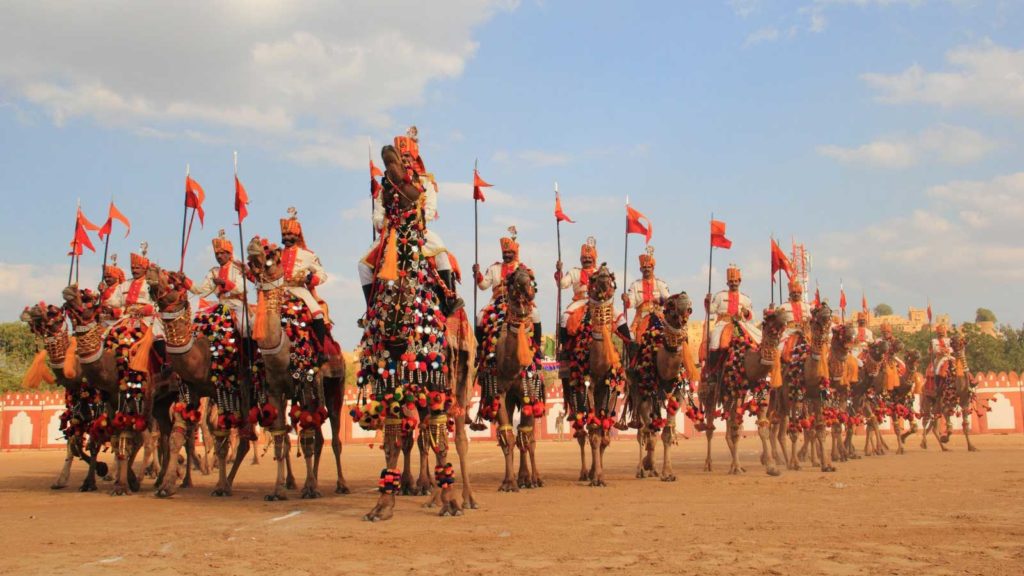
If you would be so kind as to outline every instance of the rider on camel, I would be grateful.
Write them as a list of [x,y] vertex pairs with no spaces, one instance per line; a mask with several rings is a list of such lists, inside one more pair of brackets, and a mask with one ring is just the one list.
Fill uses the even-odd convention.
[[109,302],[114,292],[120,284],[125,282],[126,278],[124,271],[117,264],[117,254],[112,254],[110,260],[110,264],[104,267],[103,281],[100,286],[102,309],[101,317],[104,324],[111,327],[121,316],[123,312],[123,308],[110,306]]
[[327,276],[317,256],[306,245],[301,225],[297,218],[297,210],[291,206],[288,210],[289,218],[280,219],[281,241],[284,247],[281,254],[281,263],[284,269],[283,284],[284,289],[297,298],[303,301],[312,317],[311,328],[317,340],[321,362],[326,360],[326,303],[316,295],[315,288],[327,281]]
[[231,310],[234,325],[243,336],[248,337],[251,328],[247,322],[243,327],[243,313],[245,305],[243,301],[243,269],[241,263],[233,259],[233,244],[226,238],[224,230],[220,230],[218,237],[212,240],[214,253],[218,266],[212,267],[206,275],[201,284],[189,286],[189,291],[203,298],[216,292],[219,304],[226,306]]
[[712,327],[710,335],[710,364],[714,365],[719,357],[718,352],[726,350],[734,337],[743,337],[756,346],[761,342],[761,331],[754,323],[751,299],[739,291],[742,280],[741,271],[736,265],[730,265],[726,273],[728,289],[717,293],[712,297],[709,293],[705,299],[705,307],[709,315],[709,322]]
[[[488,304],[485,309],[493,306],[505,296],[506,292],[505,279],[522,265],[519,259],[519,245],[517,241],[517,232],[514,226],[509,227],[510,236],[500,238],[502,261],[493,263],[482,274],[478,264],[474,264],[473,270],[478,289],[483,290],[491,289],[491,296]],[[541,321],[539,313],[535,306],[532,313],[534,343],[539,349],[541,344]],[[492,319],[482,315],[478,319],[478,324],[476,328],[477,342],[482,342],[486,326]]]
[[[133,279],[119,283],[102,302],[112,310],[121,310],[120,318],[137,320],[153,332],[153,349],[161,360],[161,372],[169,375],[170,367],[167,357],[163,326],[157,315],[157,311],[151,296],[146,274],[150,266],[150,261],[147,257],[148,247],[147,242],[142,242],[140,252],[130,254],[130,268]],[[100,293],[104,292],[102,284]]]
[[639,339],[647,328],[652,314],[660,318],[663,314],[663,304],[671,295],[668,285],[654,275],[655,265],[654,250],[653,246],[648,246],[647,251],[639,256],[639,262],[642,278],[633,282],[628,289],[622,296],[622,300],[625,310],[632,309],[636,310],[636,314],[629,331]]
[[791,362],[794,350],[801,341],[808,341],[810,326],[810,311],[803,301],[803,284],[796,278],[792,278],[788,284],[789,300],[781,305],[779,309],[786,326],[780,341],[781,360],[786,363]]

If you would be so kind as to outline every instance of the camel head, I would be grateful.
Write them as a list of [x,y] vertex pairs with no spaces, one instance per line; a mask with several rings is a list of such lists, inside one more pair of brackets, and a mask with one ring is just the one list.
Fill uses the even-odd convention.
[[832,310],[826,302],[822,302],[821,304],[813,309],[811,315],[811,327],[812,333],[818,335],[822,340],[827,333],[832,322]]
[[916,369],[921,357],[919,352],[915,350],[909,350],[906,355],[904,359],[908,374],[911,374],[916,371]]
[[77,285],[70,285],[63,290],[62,295],[65,301],[64,308],[73,325],[80,326],[90,324],[96,321],[102,306],[102,295],[90,289],[78,289]]
[[832,327],[832,342],[833,356],[841,357],[845,357],[849,352],[855,339],[857,331],[853,325],[847,324],[843,324]]
[[20,315],[20,320],[26,323],[32,333],[38,336],[45,336],[44,327],[44,316],[42,311],[41,304],[37,304],[31,307],[25,307]]
[[965,352],[967,341],[966,336],[961,332],[957,330],[952,330],[950,338],[950,345],[955,356],[958,356]]
[[614,295],[616,288],[615,276],[607,267],[606,263],[602,263],[596,272],[590,276],[588,287],[588,297],[593,302],[604,302],[611,299]]
[[518,268],[505,279],[509,303],[511,307],[518,309],[517,315],[524,315],[529,313],[533,304],[536,292],[536,283],[534,275],[532,271],[521,263]]
[[272,282],[282,277],[284,272],[281,263],[281,249],[266,239],[254,236],[247,246],[247,251],[248,268],[254,279],[258,282]]
[[880,339],[873,342],[868,348],[869,357],[875,363],[881,362],[890,351],[890,344],[888,340],[884,339]]
[[161,312],[177,312],[187,305],[188,301],[187,289],[188,281],[184,273],[164,270],[155,265],[151,265],[146,271],[146,278],[151,297]]
[[786,321],[780,309],[774,308],[769,308],[764,310],[763,315],[763,323],[762,328],[765,339],[779,339],[786,326]]
[[663,306],[665,322],[674,329],[680,329],[685,326],[692,312],[692,303],[686,292],[681,292],[671,296],[665,301]]

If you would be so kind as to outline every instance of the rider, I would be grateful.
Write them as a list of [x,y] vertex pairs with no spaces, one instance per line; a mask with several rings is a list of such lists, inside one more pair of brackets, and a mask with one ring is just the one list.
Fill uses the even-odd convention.
[[[506,293],[505,279],[519,268],[521,264],[519,260],[519,248],[516,227],[509,227],[510,236],[499,238],[503,261],[494,263],[487,268],[486,273],[481,273],[478,263],[473,265],[474,276],[479,290],[491,289],[491,296],[488,304],[485,308],[495,305]],[[532,313],[534,343],[539,349],[541,345],[541,321],[539,313],[535,306]],[[476,330],[478,344],[482,341],[485,327],[491,319],[482,314],[478,319]]]
[[117,254],[112,254],[110,260],[110,264],[104,267],[103,281],[100,286],[101,301],[103,308],[102,318],[105,325],[113,325],[121,316],[123,312],[122,308],[110,306],[109,302],[115,290],[121,283],[125,282],[126,278],[124,271],[117,265]]
[[153,348],[161,360],[161,371],[169,374],[170,367],[166,352],[163,325],[157,316],[156,308],[151,296],[146,274],[150,266],[150,261],[147,257],[148,247],[147,242],[142,242],[140,253],[130,253],[130,268],[132,275],[132,279],[121,283],[116,286],[104,303],[113,310],[120,309],[122,318],[134,318],[153,331]]
[[718,292],[713,297],[709,293],[705,299],[705,307],[708,312],[711,331],[710,347],[712,364],[717,358],[716,352],[727,349],[733,338],[736,329],[754,345],[759,345],[761,340],[761,330],[754,324],[751,299],[739,291],[742,280],[741,271],[736,265],[730,265],[726,273],[728,290]]
[[581,247],[580,256],[580,266],[572,268],[567,275],[563,275],[563,263],[559,260],[556,264],[555,280],[560,290],[572,288],[573,294],[572,302],[565,308],[561,316],[558,337],[564,351],[569,335],[569,325],[578,325],[581,320],[588,296],[589,277],[596,272],[596,239],[590,236]]
[[194,294],[203,297],[216,293],[220,304],[228,307],[231,311],[235,327],[244,337],[248,337],[250,333],[249,323],[242,321],[244,308],[243,295],[243,269],[241,263],[233,259],[233,244],[226,237],[223,228],[212,242],[214,253],[218,266],[212,267],[199,285],[190,285],[189,290]]
[[951,363],[954,360],[951,339],[948,335],[948,327],[944,324],[938,324],[935,328],[935,333],[936,337],[931,340],[930,351],[931,359],[926,374],[927,381],[933,381],[938,377],[948,377]]
[[311,328],[317,340],[321,362],[326,360],[326,326],[325,322],[326,310],[326,303],[315,294],[315,287],[321,285],[327,280],[327,276],[317,256],[307,248],[301,225],[297,218],[297,211],[293,206],[288,209],[289,218],[280,219],[281,241],[284,247],[281,254],[281,264],[284,269],[283,283],[285,290],[304,302],[312,318]]
[[867,312],[858,312],[856,318],[857,326],[857,330],[851,350],[851,354],[855,357],[860,367],[863,367],[863,357],[867,349],[875,340],[872,331],[867,326]]
[[649,323],[651,314],[661,317],[663,313],[663,304],[671,295],[669,288],[665,282],[654,276],[655,262],[653,246],[648,246],[647,251],[639,256],[639,261],[642,278],[633,282],[628,289],[622,296],[622,301],[625,309],[633,308],[637,311],[631,326],[631,333],[639,339],[646,330]]
[[[395,147],[407,172],[407,178],[422,191],[422,212],[424,224],[437,220],[438,187],[433,175],[426,171],[424,162],[419,152],[418,141],[418,131],[416,126],[410,126],[405,136],[397,136],[394,140]],[[433,259],[437,272],[445,286],[451,294],[439,294],[442,305],[442,312],[448,315],[458,310],[464,303],[455,293],[455,285],[458,275],[452,264],[448,251],[439,235],[431,229],[425,229],[422,256]],[[367,256],[359,261],[358,269],[365,300],[368,307],[371,299],[374,276],[374,267],[379,250],[387,240],[388,235],[386,213],[379,191],[373,199],[372,224],[378,236]]]
[[810,315],[806,305],[803,301],[803,285],[796,277],[788,282],[789,300],[781,305],[779,310],[786,324],[780,343],[781,358],[783,362],[790,362],[795,348],[802,341],[806,341],[808,336]]

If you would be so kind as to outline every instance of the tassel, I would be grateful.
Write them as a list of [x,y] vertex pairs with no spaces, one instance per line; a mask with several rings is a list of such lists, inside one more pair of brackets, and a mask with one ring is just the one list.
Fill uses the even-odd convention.
[[398,279],[397,260],[397,234],[395,229],[391,229],[385,249],[384,260],[378,275],[378,279],[386,281],[393,281]]
[[525,367],[530,365],[533,361],[534,353],[530,336],[524,323],[519,327],[517,339],[517,357],[519,365]]
[[770,378],[769,382],[771,388],[775,389],[780,388],[783,384],[783,378],[781,366],[781,354],[777,352],[774,355],[771,367]]
[[829,349],[824,345],[822,345],[818,362],[818,371],[819,377],[823,378],[827,381],[830,381],[830,373],[828,365]]
[[140,340],[133,344],[130,349],[129,354],[130,361],[129,368],[139,372],[149,372],[149,358],[153,343],[153,332],[151,327],[148,327]]
[[264,291],[258,291],[257,300],[257,305],[255,315],[255,323],[252,329],[252,338],[258,342],[265,339],[267,330],[267,310],[266,297]]
[[47,354],[45,350],[40,350],[34,357],[32,362],[28,370],[24,376],[21,384],[23,388],[37,388],[42,381],[48,384],[54,384],[55,380],[54,376],[47,365]]
[[65,356],[62,369],[64,377],[68,379],[74,379],[77,374],[76,364],[77,358],[77,337],[71,337],[68,348],[65,352]]
[[923,393],[924,383],[925,382],[924,378],[921,374],[914,372],[913,377],[914,385],[912,394],[919,394]]
[[688,379],[693,383],[699,381],[701,375],[697,368],[693,358],[693,354],[688,342],[683,342],[682,347],[683,364],[687,374]]
[[612,368],[618,370],[621,366],[621,361],[618,352],[612,342],[610,325],[604,325],[602,328],[602,340],[606,355]]
[[859,367],[856,360],[852,355],[848,355],[845,362],[843,374],[841,380],[841,384],[846,387],[848,387],[853,383],[859,381]]
[[898,371],[897,367],[892,363],[887,363],[884,368],[885,374],[885,384],[886,390],[892,391],[899,386],[900,382]]
[[965,376],[965,362],[960,358],[955,359],[955,376],[959,378]]

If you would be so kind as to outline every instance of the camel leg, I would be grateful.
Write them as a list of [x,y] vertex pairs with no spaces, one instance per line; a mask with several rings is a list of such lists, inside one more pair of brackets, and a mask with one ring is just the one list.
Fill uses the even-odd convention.
[[65,488],[69,480],[71,467],[74,460],[72,443],[81,440],[80,436],[75,435],[67,438],[64,463],[60,472],[55,482],[51,485],[51,489],[56,490]]
[[313,466],[314,473],[318,478],[319,469],[321,458],[324,448],[324,437],[321,428],[315,428],[314,431],[316,437],[314,443]]
[[401,437],[401,451],[403,464],[402,469],[400,489],[398,495],[408,496],[414,494],[414,483],[412,473],[412,463],[411,454],[414,442],[414,437],[415,431],[411,431],[407,432],[403,431]]
[[773,444],[777,443],[782,454],[782,460],[786,463],[787,469],[793,470],[793,463],[791,457],[791,452],[787,445],[787,434],[789,423],[789,417],[783,413],[777,422],[772,425]]
[[158,487],[156,495],[162,499],[175,495],[178,472],[178,456],[181,448],[184,444],[187,431],[187,426],[180,413],[174,412],[169,415],[172,423],[170,436],[168,444],[167,461],[162,473],[163,482]]
[[429,452],[430,454],[429,440],[426,435],[428,432],[428,423],[425,417],[421,424],[417,441],[417,446],[419,458],[419,472],[414,493],[417,495],[431,495],[433,491],[433,485],[429,471],[430,463]]
[[192,462],[198,459],[195,452],[196,428],[193,423],[186,423],[186,432],[184,446],[186,456],[185,460],[186,464],[184,471],[184,477],[179,488],[190,488],[193,486],[192,479]]
[[341,460],[343,446],[340,437],[342,418],[340,410],[331,410],[329,417],[332,434],[331,445],[336,466],[337,475],[336,494],[350,494],[351,492],[343,476]]
[[588,436],[591,449],[592,464],[590,486],[605,486],[603,479],[603,471],[601,467],[602,437],[601,439],[603,428],[599,425],[592,426]]
[[212,493],[213,496],[218,497],[230,496],[231,492],[228,485],[226,465],[229,455],[229,451],[230,439],[229,430],[217,430],[213,436],[214,442],[216,467],[218,472],[218,481],[216,486]]
[[370,512],[365,515],[362,519],[373,522],[390,520],[393,516],[396,499],[395,496],[401,486],[402,472],[397,469],[398,459],[405,450],[406,439],[402,432],[399,424],[385,424],[383,445],[386,459],[386,468],[382,470],[379,485],[379,493],[378,502]]
[[128,444],[128,459],[126,465],[126,480],[129,490],[133,492],[137,492],[141,489],[141,485],[139,477],[134,471],[136,460],[143,447],[142,434],[138,432],[130,432]]
[[88,441],[89,461],[89,466],[86,477],[82,485],[79,489],[80,492],[89,492],[97,490],[96,481],[96,476],[97,472],[101,472],[100,476],[105,476],[106,465],[100,462],[98,458],[100,447],[97,442],[91,439]]
[[728,473],[733,475],[744,473],[745,471],[740,464],[739,459],[738,443],[740,438],[740,430],[741,420],[740,415],[736,414],[737,402],[732,400],[725,412],[728,414],[726,436],[727,443],[730,450],[731,459],[730,468]]
[[520,459],[520,464],[517,479],[517,486],[521,488],[532,488],[531,472],[529,464],[528,454],[529,450],[527,434],[532,432],[533,418],[524,416],[520,414],[520,421],[516,436],[516,446],[519,451]]
[[232,491],[234,481],[238,470],[250,449],[250,440],[246,438],[242,437],[240,432],[239,437],[239,443],[236,450],[235,455],[231,469],[227,476],[226,483],[226,495],[230,496]]
[[712,472],[712,443],[714,431],[710,426],[712,421],[710,415],[705,422],[707,427],[705,431],[706,441],[706,456],[704,470],[706,472]]
[[504,457],[505,463],[505,472],[503,480],[499,488],[499,492],[517,492],[519,489],[514,478],[513,466],[515,439],[511,423],[511,418],[508,412],[506,395],[503,394],[499,396],[498,422],[498,441]]
[[644,464],[646,452],[646,445],[650,442],[645,438],[649,433],[646,426],[641,423],[640,429],[637,432],[636,438],[638,447],[638,459],[636,471],[636,478],[640,479],[645,477],[645,471]]
[[966,408],[962,408],[963,414],[963,418],[962,427],[969,452],[974,452],[980,451],[974,446],[971,440],[970,430],[971,428],[971,418],[969,410]]
[[[323,494],[318,490],[317,474],[314,464],[314,457],[318,449],[318,429],[307,429],[301,431],[299,437],[300,447],[306,466],[306,479],[301,494],[302,499],[313,499],[320,498]],[[322,450],[322,435],[319,437],[321,446],[319,450]]]
[[468,466],[468,458],[469,442],[468,435],[466,431],[466,417],[464,409],[460,414],[456,415],[455,420],[455,441],[460,467],[461,477],[463,484],[462,494],[464,507],[471,509],[478,509],[479,505],[476,500],[470,484],[470,476]]
[[675,441],[675,433],[673,424],[669,423],[662,429],[663,459],[663,463],[660,477],[662,481],[669,482],[673,482],[677,480],[672,466],[671,453],[671,448]]
[[821,470],[824,472],[833,472],[837,469],[832,465],[832,451],[825,446],[831,442],[831,428],[822,423],[817,426],[816,433],[816,441],[818,445],[819,454],[821,462]]
[[274,426],[270,429],[274,445],[274,459],[277,464],[277,474],[274,488],[272,493],[265,496],[265,501],[282,501],[288,499],[286,492],[286,485],[288,473],[288,458],[290,451],[288,436],[289,428],[284,425],[284,418],[282,411],[275,420]]
[[291,459],[291,450],[290,452],[291,445],[290,434],[286,434],[284,439],[285,451],[284,457],[285,461],[286,474],[285,487],[290,490],[297,489],[297,484],[293,471]]
[[531,474],[531,483],[535,488],[543,487],[544,483],[541,477],[536,464],[536,431],[532,424],[537,421],[535,417],[531,419],[531,428],[526,434],[526,441],[530,460]]
[[760,417],[757,422],[758,430],[758,435],[762,444],[762,458],[766,471],[769,476],[777,476],[781,473],[777,470],[773,451],[771,448],[771,422],[765,417]]
[[586,465],[586,453],[585,449],[588,438],[588,435],[581,431],[575,431],[576,437],[580,449],[581,469],[579,477],[579,481],[585,481],[589,480],[590,472]]

